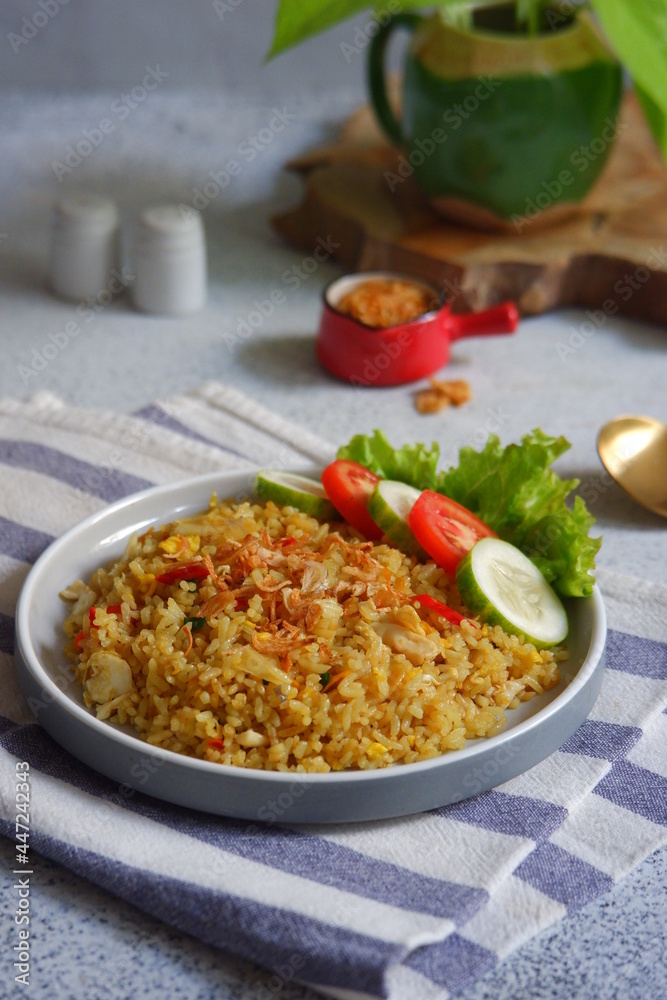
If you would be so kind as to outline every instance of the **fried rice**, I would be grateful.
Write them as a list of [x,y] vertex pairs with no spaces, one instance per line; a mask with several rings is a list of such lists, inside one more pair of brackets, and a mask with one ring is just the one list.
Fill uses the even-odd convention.
[[438,307],[438,302],[432,291],[417,283],[398,279],[373,279],[362,282],[341,298],[337,305],[338,310],[373,328],[386,328],[411,321]]
[[421,562],[388,544],[367,542],[345,523],[327,525],[293,508],[250,501],[219,501],[213,496],[209,510],[131,538],[122,557],[110,567],[97,570],[88,584],[77,581],[60,594],[74,605],[63,627],[69,640],[66,649],[87,705],[102,719],[131,726],[151,745],[215,762],[255,769],[309,772],[367,769],[425,760],[463,747],[468,739],[496,735],[505,724],[505,711],[555,686],[559,680],[558,661],[567,655],[563,649],[541,650],[517,637],[467,618],[455,625],[420,604],[415,595],[426,594],[466,614],[453,580],[433,562]]

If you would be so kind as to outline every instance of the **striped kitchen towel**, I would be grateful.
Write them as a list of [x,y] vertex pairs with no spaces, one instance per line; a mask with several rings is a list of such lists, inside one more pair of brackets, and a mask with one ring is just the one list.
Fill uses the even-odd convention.
[[587,721],[559,751],[530,771],[496,789],[420,816],[351,826],[295,828],[224,819],[163,803],[138,793],[120,796],[118,786],[62,751],[37,725],[17,688],[13,673],[13,614],[18,592],[32,561],[62,531],[111,501],[144,487],[214,470],[272,464],[299,466],[328,461],[334,448],[228,388],[209,383],[190,394],[157,403],[131,416],[77,410],[42,392],[26,402],[0,400],[0,831],[15,838],[15,760],[29,762],[31,781],[31,847],[128,901],[208,943],[315,986],[329,996],[446,998],[458,992],[531,936],[605,891],[667,839],[667,626],[667,588],[607,572],[599,573],[610,625],[607,665],[601,694]]

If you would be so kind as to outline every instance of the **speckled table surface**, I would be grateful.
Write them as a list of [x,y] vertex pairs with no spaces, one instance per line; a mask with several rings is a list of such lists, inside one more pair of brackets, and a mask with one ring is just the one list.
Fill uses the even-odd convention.
[[[359,98],[353,91],[281,105],[285,128],[264,133],[255,157],[242,153],[243,143],[269,127],[274,105],[230,95],[155,92],[70,172],[57,172],[69,146],[107,115],[115,94],[59,100],[43,97],[7,96],[0,107],[1,153],[4,181],[0,199],[0,335],[3,351],[0,394],[21,397],[46,388],[78,405],[130,411],[211,378],[230,383],[335,443],[378,425],[395,441],[438,439],[446,461],[462,444],[479,443],[493,430],[507,443],[534,427],[565,435],[574,445],[558,466],[562,475],[577,475],[605,539],[599,565],[652,580],[667,580],[664,522],[634,505],[602,472],[595,450],[596,431],[605,420],[622,412],[645,412],[665,419],[666,331],[611,317],[593,332],[585,314],[574,311],[524,322],[515,337],[457,344],[448,374],[470,381],[475,399],[465,407],[426,418],[415,411],[412,388],[360,389],[334,382],[317,367],[312,350],[322,286],[340,271],[330,262],[302,268],[307,255],[279,243],[266,218],[298,197],[298,181],[281,173],[281,164],[293,154],[331,136],[334,126]],[[145,996],[247,998],[263,995],[268,977],[151,919],[41,858],[32,884],[34,961],[30,995],[49,999]],[[195,318],[167,319],[138,315],[125,298],[83,315],[46,292],[49,207],[57,195],[76,190],[103,192],[118,199],[129,235],[137,208],[164,200],[188,203],[234,157],[242,160],[242,171],[210,198],[204,211],[209,245],[210,286],[208,307]],[[613,891],[529,942],[488,976],[463,993],[465,998],[667,998],[664,941],[667,854],[651,856]],[[269,313],[246,340],[236,335],[243,320],[260,307]],[[313,995],[293,984],[284,984],[275,996],[303,1000]],[[265,304],[275,288],[284,292],[284,302],[271,310]],[[73,320],[79,328],[75,336],[57,337]],[[6,955],[10,955],[11,921],[6,921]]]
[[[39,858],[31,892],[33,960],[29,995],[40,1000],[124,1000],[138,995],[176,1000],[250,1000],[271,996],[279,1000],[314,1000],[321,995],[295,984],[283,983],[278,991],[262,992],[273,985],[267,972],[230,957],[159,922],[45,859]],[[667,994],[665,979],[665,918],[664,887],[667,876],[667,851],[646,859],[633,874],[610,893],[530,941],[462,995],[462,1000],[642,1000],[662,1000]],[[0,840],[3,865],[11,865],[11,844]],[[12,879],[4,873],[0,878],[4,899],[11,893]]]

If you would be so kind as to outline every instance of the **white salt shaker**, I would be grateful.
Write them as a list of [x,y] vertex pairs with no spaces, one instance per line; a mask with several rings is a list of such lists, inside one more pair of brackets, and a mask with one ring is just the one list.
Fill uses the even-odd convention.
[[111,199],[87,194],[79,194],[62,199],[55,207],[51,235],[50,279],[52,289],[59,297],[70,300],[82,300],[97,296],[105,289],[109,288],[117,271],[119,248],[119,224],[117,208]]
[[206,300],[206,250],[204,229],[200,212],[174,204],[149,208],[140,216],[135,246],[135,278],[133,295],[135,306],[142,311],[167,315],[181,315],[193,313],[202,308]]

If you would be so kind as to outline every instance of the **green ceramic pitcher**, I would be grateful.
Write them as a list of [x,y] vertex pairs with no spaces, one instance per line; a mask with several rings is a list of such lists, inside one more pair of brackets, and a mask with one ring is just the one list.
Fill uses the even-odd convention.
[[[442,11],[426,19],[414,14],[399,13],[386,22],[374,38],[369,53],[369,87],[377,118],[391,140],[403,149],[396,170],[384,174],[391,191],[411,175],[439,212],[461,221],[483,228],[522,231],[566,215],[586,194],[602,170],[619,129],[617,115],[622,91],[622,72],[587,11],[566,20],[547,11],[543,33],[530,37],[514,30],[514,3],[473,6],[471,29],[449,23]],[[400,26],[413,33],[405,59],[400,121],[388,101],[384,67],[385,49],[393,31]]]

